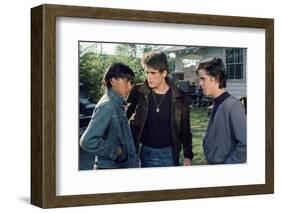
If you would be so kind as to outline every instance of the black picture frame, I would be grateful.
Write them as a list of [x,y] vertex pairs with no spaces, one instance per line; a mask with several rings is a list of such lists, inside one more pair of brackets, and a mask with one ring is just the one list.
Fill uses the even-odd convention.
[[[272,19],[194,14],[149,11],[103,8],[45,4],[31,9],[31,203],[42,208],[108,204],[171,200],[214,197],[274,193],[274,20]],[[265,74],[266,96],[265,107],[266,111],[265,128],[265,154],[266,158],[265,167],[265,184],[259,184],[235,186],[227,186],[200,188],[147,191],[140,191],[116,193],[87,194],[60,196],[56,196],[56,35],[56,17],[64,17],[134,21],[186,24],[216,26],[239,27],[256,28],[265,30]]]

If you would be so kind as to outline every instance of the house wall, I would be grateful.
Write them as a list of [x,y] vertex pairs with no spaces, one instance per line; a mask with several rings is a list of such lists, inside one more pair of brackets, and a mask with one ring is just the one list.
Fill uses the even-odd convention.
[[[196,67],[195,66],[187,67],[189,68],[184,68],[182,63],[183,59],[196,59],[200,61],[207,58],[215,57],[219,57],[223,59],[223,60],[225,64],[225,49],[223,48],[210,47],[206,48],[203,48],[198,51],[195,53],[191,53],[186,55],[176,54],[175,69],[176,72],[184,72],[184,80],[189,80],[191,84],[193,83],[197,83]],[[246,90],[246,81],[244,80],[228,80],[227,82],[227,86],[226,90],[232,95],[237,98],[239,98],[247,95]]]
[[245,82],[241,82],[227,81],[227,85],[226,90],[232,95],[237,98],[240,98],[244,96],[247,96],[247,87]]

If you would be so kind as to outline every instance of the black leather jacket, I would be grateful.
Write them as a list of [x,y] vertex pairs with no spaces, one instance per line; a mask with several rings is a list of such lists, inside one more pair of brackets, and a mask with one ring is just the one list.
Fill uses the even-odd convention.
[[[172,91],[171,110],[170,123],[172,139],[172,144],[174,159],[177,166],[179,163],[179,154],[183,146],[184,158],[189,158],[190,160],[193,158],[192,145],[192,136],[190,128],[190,122],[189,105],[187,96],[173,84],[168,80],[168,84]],[[151,90],[148,86],[148,82],[146,82],[134,86],[129,96],[128,97],[127,102],[130,104],[127,110],[127,115],[130,122],[132,132],[137,150],[139,146],[142,133],[145,123],[147,117],[148,105],[148,96]]]

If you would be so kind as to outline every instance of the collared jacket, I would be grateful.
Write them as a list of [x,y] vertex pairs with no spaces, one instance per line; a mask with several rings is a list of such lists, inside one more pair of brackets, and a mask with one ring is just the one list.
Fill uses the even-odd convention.
[[203,140],[203,145],[205,156],[209,164],[223,164],[238,163],[242,163],[246,162],[246,115],[243,107],[240,101],[233,97],[234,96],[229,96],[220,104],[214,117],[212,123],[209,122],[204,139]]
[[[172,138],[172,146],[174,159],[176,165],[179,165],[179,154],[183,147],[183,153],[185,158],[193,159],[192,144],[192,136],[190,128],[190,115],[188,99],[186,95],[167,79],[167,82],[172,92],[171,99],[171,106],[170,127]],[[134,86],[127,100],[129,107],[127,111],[127,115],[130,122],[131,128],[133,135],[137,150],[142,139],[141,138],[142,132],[147,118],[149,95],[152,92],[148,85],[147,80],[143,83]]]
[[[139,167],[139,162],[136,151],[133,138],[130,129],[128,122],[124,105],[123,106],[124,100],[112,90],[108,89],[103,97],[99,100],[93,113],[92,118],[86,130],[82,136],[80,140],[80,144],[81,148],[88,152],[93,153],[97,156],[96,164],[98,168],[122,168]],[[117,152],[118,147],[121,147],[123,151],[123,155],[118,157]]]

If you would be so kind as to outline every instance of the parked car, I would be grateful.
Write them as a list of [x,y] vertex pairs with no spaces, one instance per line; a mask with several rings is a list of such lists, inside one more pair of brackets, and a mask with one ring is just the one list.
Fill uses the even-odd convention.
[[176,83],[177,87],[187,95],[189,99],[190,107],[208,107],[212,105],[213,103],[213,98],[209,97],[204,95],[201,87],[196,86],[195,84],[191,84],[188,80],[178,80]]
[[96,104],[90,102],[90,101],[87,95],[84,87],[82,83],[80,83],[79,88],[79,124],[80,132],[79,130],[80,136],[81,136],[87,127],[91,119],[92,114]]
[[[87,95],[83,84],[80,81],[79,88],[79,138],[80,138],[86,129],[91,119],[93,111],[96,105],[90,101]],[[95,160],[95,155],[94,155],[83,150],[82,150],[79,145],[79,170],[89,170],[93,169]]]

